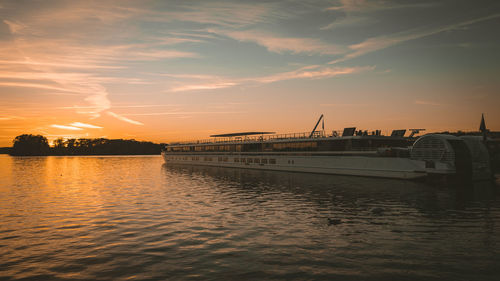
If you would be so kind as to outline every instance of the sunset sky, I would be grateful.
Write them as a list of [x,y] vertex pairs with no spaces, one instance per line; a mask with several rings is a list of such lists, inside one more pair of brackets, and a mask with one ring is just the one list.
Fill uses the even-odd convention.
[[275,131],[281,133],[310,131],[321,113],[325,115],[325,129],[329,131],[355,125],[360,129],[388,131],[392,129],[425,128],[429,131],[444,130],[477,130],[483,112],[489,129],[500,130],[500,1],[424,0],[419,1],[359,0],[303,1],[39,1],[0,1],[0,146],[11,146],[13,137],[24,133],[41,134],[51,139],[89,137],[121,138],[164,142],[205,138],[210,134],[246,131]]

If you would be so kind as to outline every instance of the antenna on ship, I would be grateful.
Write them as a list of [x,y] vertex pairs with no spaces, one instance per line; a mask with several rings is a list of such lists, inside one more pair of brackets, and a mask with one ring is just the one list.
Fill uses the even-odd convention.
[[[320,122],[323,118],[323,114],[321,114],[321,115],[313,129],[309,136],[310,139],[314,134]],[[323,124],[323,131],[324,129],[324,122]]]

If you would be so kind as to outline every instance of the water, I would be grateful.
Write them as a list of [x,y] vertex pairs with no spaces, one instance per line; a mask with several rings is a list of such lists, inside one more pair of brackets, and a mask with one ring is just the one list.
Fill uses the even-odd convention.
[[[314,280],[496,280],[500,274],[500,188],[488,183],[462,188],[396,180],[204,167],[165,166],[159,156],[89,157],[12,157],[0,155],[0,280]],[[340,224],[333,224],[329,219],[340,219]]]

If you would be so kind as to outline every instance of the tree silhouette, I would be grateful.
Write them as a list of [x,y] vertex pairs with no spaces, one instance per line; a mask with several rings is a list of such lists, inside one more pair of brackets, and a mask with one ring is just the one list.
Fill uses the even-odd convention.
[[41,155],[48,155],[50,151],[50,148],[48,143],[47,138],[41,135],[23,134],[23,135],[18,136],[14,139],[13,143],[13,147],[10,155],[22,156]]
[[112,139],[99,138],[93,139],[88,139],[84,138],[78,139],[68,139],[66,140],[61,138],[54,140],[54,147],[49,147],[47,139],[43,136],[39,135],[35,135],[23,134],[15,138],[13,142],[14,144],[10,154],[16,156],[41,155],[147,155],[160,154],[161,150],[161,145],[150,142],[142,142],[134,140]]

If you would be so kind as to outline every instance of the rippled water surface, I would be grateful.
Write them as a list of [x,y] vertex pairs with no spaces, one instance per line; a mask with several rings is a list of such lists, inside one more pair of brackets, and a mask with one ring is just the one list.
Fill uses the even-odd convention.
[[161,157],[11,157],[0,154],[0,280],[248,280],[500,280],[500,188],[491,183],[483,183],[464,187],[435,185],[395,180],[248,170],[164,165]]

